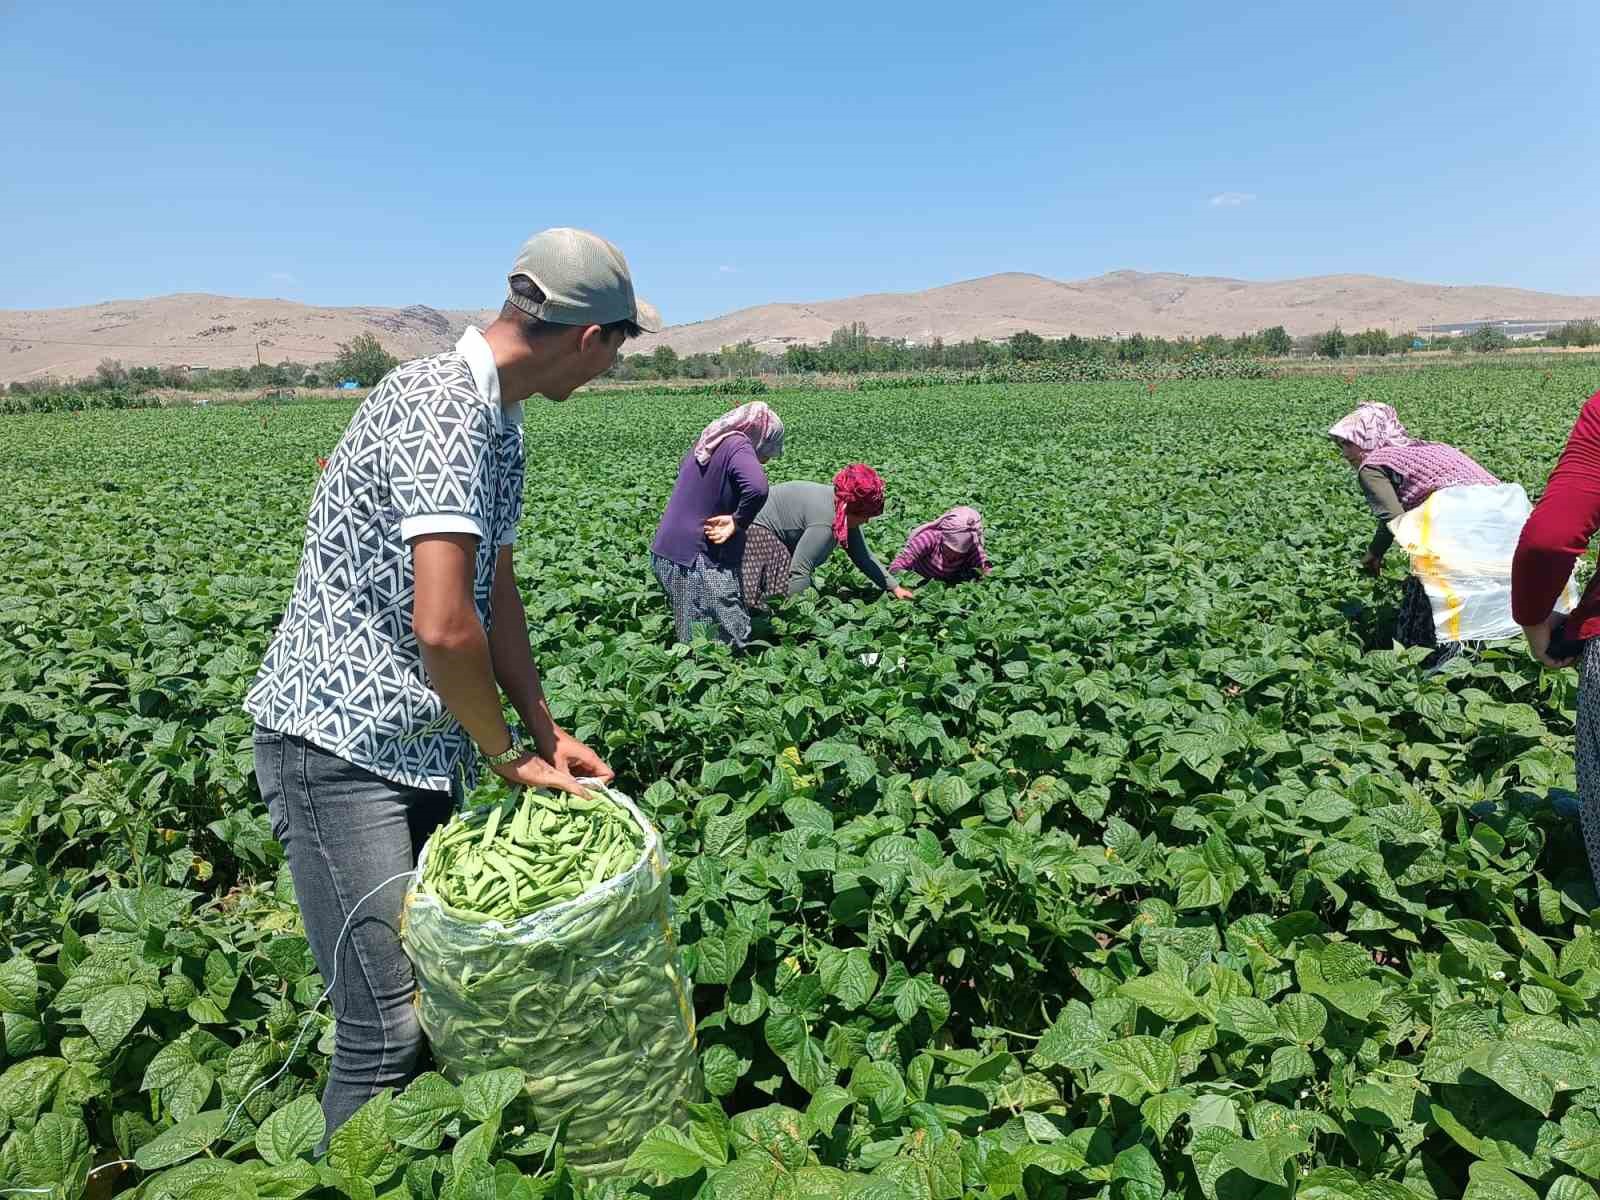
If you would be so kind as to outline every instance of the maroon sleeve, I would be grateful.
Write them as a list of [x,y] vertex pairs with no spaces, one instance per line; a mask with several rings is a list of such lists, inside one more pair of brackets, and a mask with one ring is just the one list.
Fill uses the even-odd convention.
[[1541,497],[1522,530],[1512,569],[1512,605],[1514,619],[1523,626],[1538,624],[1551,614],[1576,560],[1584,553],[1594,532],[1600,527],[1600,391],[1586,402]]
[[769,492],[769,482],[748,438],[740,437],[728,463],[728,474],[734,482],[739,498],[733,515],[737,529],[744,530],[752,523],[765,503]]

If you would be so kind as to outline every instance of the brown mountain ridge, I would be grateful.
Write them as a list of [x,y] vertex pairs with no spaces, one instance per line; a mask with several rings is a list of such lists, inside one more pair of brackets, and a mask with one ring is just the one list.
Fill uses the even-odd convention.
[[[878,293],[834,300],[767,304],[668,329],[630,345],[629,352],[646,352],[663,343],[686,355],[748,340],[767,351],[798,343],[822,343],[840,326],[863,321],[873,336],[952,342],[978,337],[999,341],[1025,328],[1046,337],[1140,333],[1173,337],[1242,333],[1281,324],[1295,336],[1340,326],[1348,331],[1377,327],[1393,332],[1479,320],[1561,321],[1600,315],[1600,296],[1566,296],[1505,287],[1436,285],[1354,274],[1262,281],[1121,270],[1083,280],[1060,281],[1029,273],[1003,273],[909,293]],[[61,309],[0,311],[0,382],[50,375],[65,379],[91,374],[102,359],[118,359],[125,365],[241,366],[260,360],[312,362],[333,358],[338,344],[369,331],[401,359],[434,352],[450,346],[464,326],[491,319],[491,310],[439,310],[421,304],[402,308],[310,306],[286,300],[185,294]]]

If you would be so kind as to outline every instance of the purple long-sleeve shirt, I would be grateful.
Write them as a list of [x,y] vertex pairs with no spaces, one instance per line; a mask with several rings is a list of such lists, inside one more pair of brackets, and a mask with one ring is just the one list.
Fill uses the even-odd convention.
[[[700,553],[723,565],[737,564],[741,559],[745,532],[766,501],[769,488],[767,477],[748,438],[740,433],[724,439],[713,452],[710,461],[703,467],[695,460],[692,449],[683,457],[675,485],[652,545],[652,552],[682,566],[691,567]],[[702,529],[709,517],[732,514],[737,529],[733,538],[719,546],[709,544]]]

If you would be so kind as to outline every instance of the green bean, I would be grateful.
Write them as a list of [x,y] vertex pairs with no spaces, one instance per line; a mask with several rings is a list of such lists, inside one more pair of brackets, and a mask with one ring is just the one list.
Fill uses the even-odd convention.
[[441,1070],[455,1078],[496,1066],[515,1065],[524,1072],[527,1096],[541,1129],[567,1118],[566,1153],[574,1168],[595,1178],[617,1171],[645,1133],[663,1120],[682,1121],[685,1103],[701,1098],[689,989],[671,934],[667,866],[658,835],[626,799],[599,786],[584,798],[527,791],[454,818],[431,837],[407,908],[401,938],[417,974],[419,1016]]

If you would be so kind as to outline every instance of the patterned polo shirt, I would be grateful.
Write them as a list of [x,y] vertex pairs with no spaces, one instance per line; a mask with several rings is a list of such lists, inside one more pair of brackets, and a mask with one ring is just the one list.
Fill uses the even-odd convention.
[[480,332],[469,327],[454,351],[402,364],[385,376],[356,412],[318,481],[308,518],[297,579],[285,613],[244,705],[264,728],[298,737],[389,780],[414,787],[447,792],[458,769],[472,777],[476,765],[472,742],[427,681],[412,625],[415,581],[410,542],[426,534],[457,531],[478,537],[474,575],[475,608],[486,629],[492,624],[491,598],[498,548],[513,542],[521,510],[525,467],[520,406],[503,409],[493,355]]

